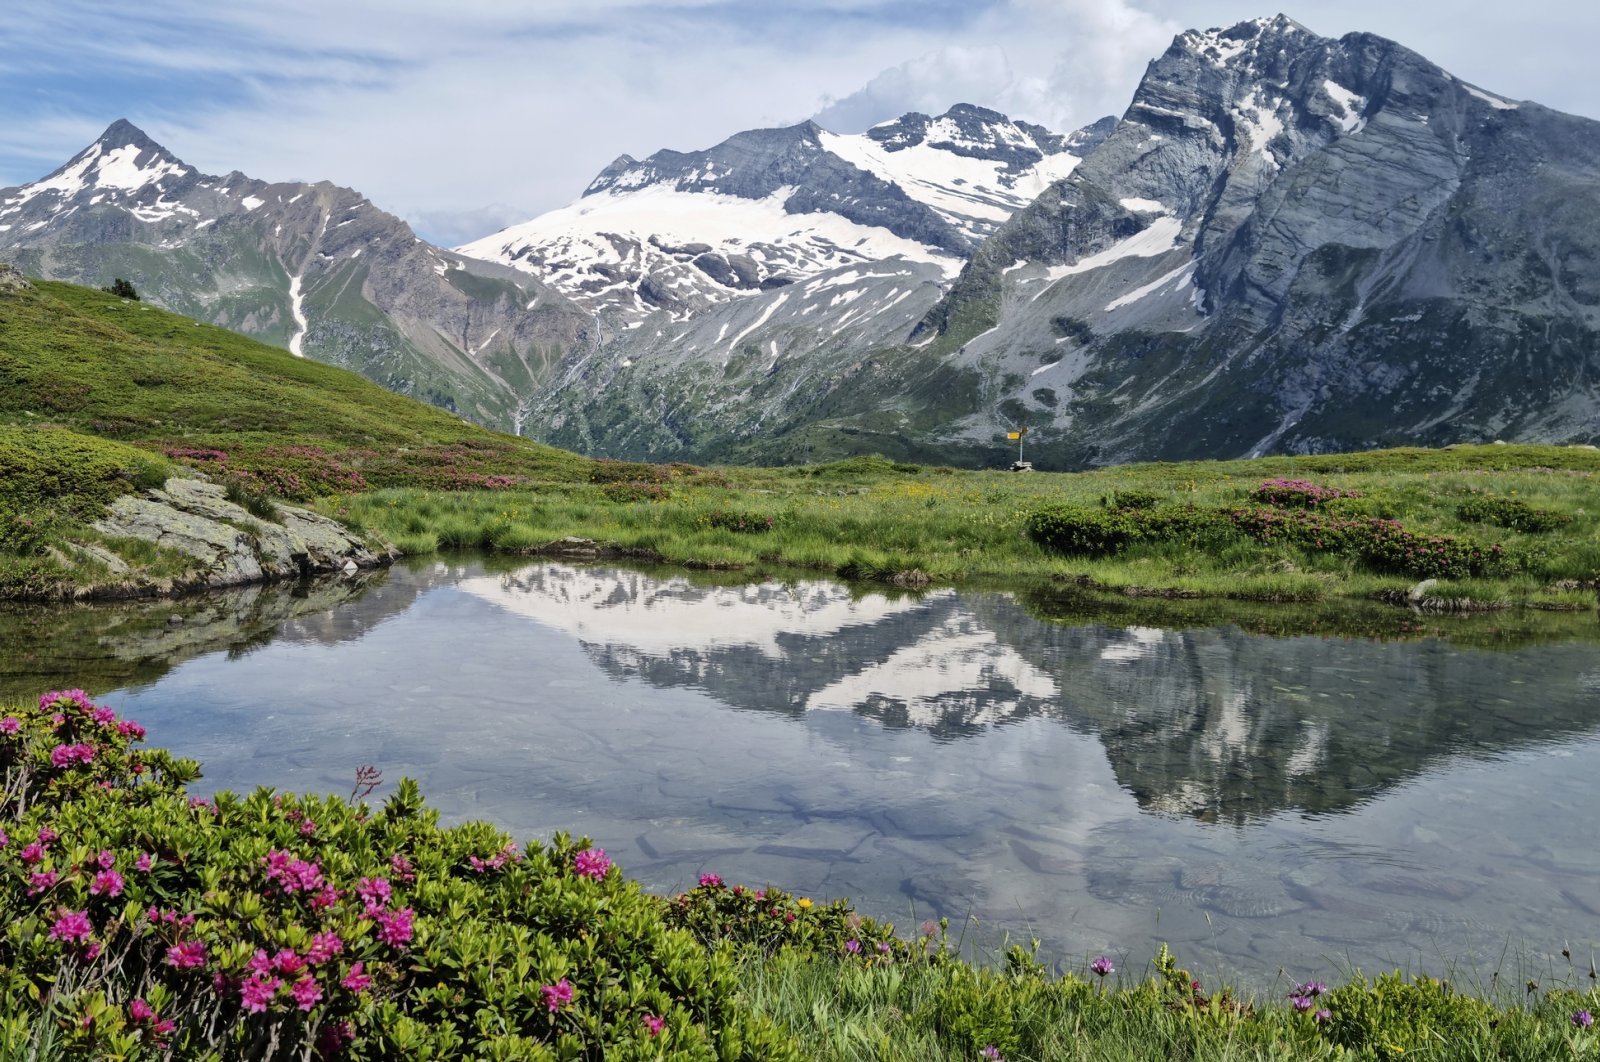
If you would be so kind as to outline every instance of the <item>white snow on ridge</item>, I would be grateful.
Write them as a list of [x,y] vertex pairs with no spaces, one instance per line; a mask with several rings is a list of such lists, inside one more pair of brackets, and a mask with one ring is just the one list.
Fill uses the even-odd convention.
[[1158,200],[1131,197],[1121,199],[1120,204],[1123,208],[1136,213],[1160,213],[1164,214],[1171,213],[1170,209]]
[[1067,152],[1046,156],[1031,170],[1018,176],[1009,188],[1000,178],[1005,169],[1001,163],[960,156],[930,144],[939,121],[929,129],[928,142],[891,152],[867,135],[838,135],[826,132],[819,135],[823,148],[847,162],[901,188],[909,197],[930,207],[970,236],[980,239],[1055,182],[1068,176],[1082,159]]
[[1460,82],[1463,88],[1474,97],[1490,104],[1490,106],[1498,110],[1519,110],[1520,104],[1493,95],[1468,84],[1464,82]]
[[241,201],[243,206],[246,211],[253,211],[265,204],[263,200],[252,195],[246,197]]

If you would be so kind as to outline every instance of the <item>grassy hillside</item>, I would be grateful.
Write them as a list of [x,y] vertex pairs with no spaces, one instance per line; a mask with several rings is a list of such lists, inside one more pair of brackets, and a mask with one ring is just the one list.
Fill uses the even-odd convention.
[[115,496],[160,484],[168,475],[201,472],[246,493],[302,501],[339,491],[394,487],[469,488],[482,485],[527,487],[584,478],[589,461],[563,451],[483,429],[444,411],[398,396],[351,372],[295,358],[285,351],[140,303],[74,285],[44,282],[0,295],[0,598],[48,596],[101,581],[112,557],[146,577],[178,576],[188,562],[145,541],[108,539],[87,526]]
[[588,462],[572,454],[471,425],[449,413],[389,392],[356,374],[294,356],[228,331],[92,289],[38,281],[31,290],[0,298],[0,425],[61,427],[177,456],[198,465],[224,465],[230,474],[258,478],[280,496],[310,498],[334,486],[470,486],[495,475],[522,484],[583,478]]

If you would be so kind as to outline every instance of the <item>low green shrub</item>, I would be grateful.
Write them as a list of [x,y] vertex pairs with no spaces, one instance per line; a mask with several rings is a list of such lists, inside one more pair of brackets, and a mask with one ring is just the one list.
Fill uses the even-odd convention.
[[1566,526],[1573,519],[1567,515],[1533,507],[1520,499],[1490,494],[1477,494],[1458,505],[1456,516],[1464,522],[1489,524],[1525,533],[1544,533]]
[[607,500],[620,503],[665,501],[671,496],[669,489],[662,482],[643,480],[631,480],[629,481],[609,481],[602,487],[602,494]]
[[283,523],[283,517],[277,506],[270,497],[236,479],[230,479],[225,486],[225,498],[230,502],[243,508],[258,519],[279,523]]
[[701,518],[706,526],[742,534],[762,534],[772,531],[776,523],[774,516],[757,512],[745,512],[714,510]]
[[1121,489],[1114,491],[1108,502],[1109,507],[1119,509],[1142,510],[1155,508],[1162,501],[1162,496],[1154,492],[1130,489]]
[[653,483],[660,484],[670,482],[675,476],[674,468],[669,466],[637,462],[631,462],[608,459],[598,459],[592,464],[589,475],[589,482],[599,484],[622,483]]
[[1049,550],[1068,555],[1098,557],[1117,553],[1144,536],[1144,523],[1138,510],[1110,509],[1096,509],[1080,506],[1062,505],[1036,510],[1027,516],[1025,526],[1030,537]]
[[1304,509],[1252,508],[1221,508],[1178,506],[1149,509],[1095,509],[1071,506],[1058,506],[1032,511],[1024,521],[1028,535],[1045,548],[1067,555],[1097,557],[1115,554],[1139,542],[1176,542],[1212,550],[1242,536],[1263,544],[1285,544],[1308,552],[1351,555],[1374,571],[1423,578],[1456,578],[1501,573],[1519,561],[1508,559],[1501,545],[1482,546],[1445,535],[1419,535],[1405,529],[1398,521],[1364,517],[1341,518]]

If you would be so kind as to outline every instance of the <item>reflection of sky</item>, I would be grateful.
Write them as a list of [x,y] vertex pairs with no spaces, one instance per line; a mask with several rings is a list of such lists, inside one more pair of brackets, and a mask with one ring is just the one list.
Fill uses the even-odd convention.
[[[150,727],[152,741],[206,762],[209,785],[347,792],[356,765],[375,762],[391,781],[414,775],[447,818],[487,817],[524,838],[562,829],[589,834],[654,888],[673,889],[705,870],[822,895],[847,895],[904,925],[927,914],[970,915],[1074,953],[1117,948],[1139,963],[1166,939],[1188,960],[1266,976],[1290,961],[1306,976],[1347,960],[1373,967],[1495,957],[1507,937],[1541,950],[1558,935],[1586,948],[1600,939],[1600,857],[1586,844],[1600,741],[1578,734],[1463,761],[1443,757],[1393,784],[1374,774],[1365,802],[1316,818],[1269,808],[1243,828],[1202,825],[1181,816],[1216,777],[1258,768],[1246,759],[1280,715],[1290,782],[1328,784],[1331,750],[1343,737],[1319,706],[1345,703],[1355,673],[1384,671],[1483,675],[1480,702],[1423,706],[1448,717],[1519,698],[1561,705],[1583,700],[1584,646],[1492,657],[1438,648],[1256,638],[1233,632],[1198,640],[1200,691],[1174,661],[1188,643],[1170,632],[1055,628],[1029,620],[1001,597],[855,600],[831,585],[711,588],[604,570],[555,567],[505,580],[466,572],[455,586],[440,576],[403,611],[345,641],[277,641],[233,660],[218,654],[186,662],[150,687],[106,698]],[[744,646],[749,654],[702,657],[704,681],[720,666],[789,670],[810,681],[806,712],[732,711],[703,683],[652,685],[633,672],[597,667],[593,642],[625,650],[620,659]],[[1135,722],[1140,690],[1155,710],[1179,695],[1209,706],[1195,730],[1118,737],[1107,720]],[[1273,663],[1300,680],[1267,702],[1243,695],[1223,659]],[[1157,762],[1170,786],[1142,809],[1118,777],[1148,769],[1152,748],[1185,763]],[[864,655],[848,672],[808,671],[817,646],[845,640]],[[979,725],[954,742],[929,733],[950,710]],[[864,704],[889,699],[904,707],[911,725],[887,727]],[[365,598],[344,609],[383,608]]]

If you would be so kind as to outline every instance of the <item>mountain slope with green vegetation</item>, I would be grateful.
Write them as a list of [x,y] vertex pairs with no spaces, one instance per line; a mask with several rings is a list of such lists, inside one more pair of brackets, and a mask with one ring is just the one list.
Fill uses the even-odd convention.
[[[0,443],[12,462],[0,482],[0,596],[37,596],[40,567],[62,566],[61,548],[108,501],[175,472],[203,475],[265,512],[280,499],[304,503],[412,554],[457,547],[533,554],[570,535],[591,541],[562,547],[570,556],[631,556],[711,568],[799,567],[905,586],[972,578],[1048,580],[1117,595],[1300,603],[1374,597],[1443,610],[1476,610],[1518,605],[1592,610],[1600,568],[1600,452],[1586,446],[1470,446],[1215,462],[1131,465],[1075,474],[972,472],[864,458],[791,469],[724,468],[595,461],[471,425],[443,411],[385,391],[362,378],[142,304],[71,285],[42,283],[0,297]],[[173,562],[138,546],[133,561],[155,567]],[[69,565],[56,578],[80,585],[96,576]]]
[[204,475],[265,513],[272,498],[306,501],[329,493],[383,487],[524,486],[583,479],[589,462],[570,453],[477,427],[443,411],[393,393],[353,373],[300,358],[233,333],[97,290],[58,283],[13,284],[0,294],[0,597],[42,597],[104,581],[107,552],[145,577],[181,575],[182,559],[142,542],[110,541],[87,526],[117,497],[157,487],[170,475]]

